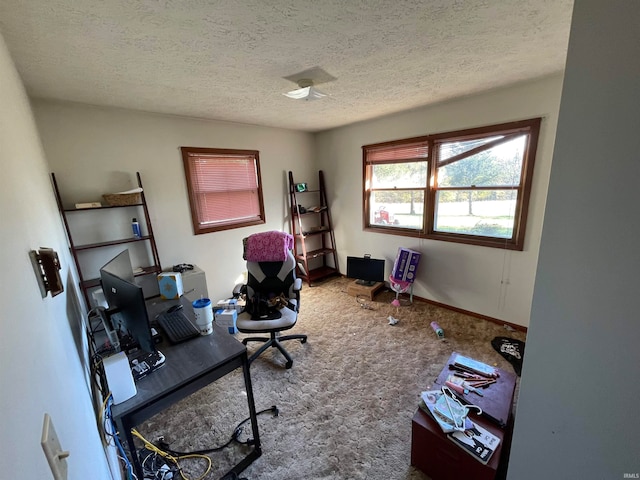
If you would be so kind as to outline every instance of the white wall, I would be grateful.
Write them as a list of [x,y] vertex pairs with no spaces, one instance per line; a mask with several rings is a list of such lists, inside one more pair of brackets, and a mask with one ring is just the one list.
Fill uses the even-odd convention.
[[[100,201],[102,194],[135,187],[135,172],[140,171],[162,265],[165,270],[178,263],[194,263],[205,271],[210,298],[216,301],[230,296],[236,279],[246,269],[242,255],[242,238],[252,233],[273,229],[289,231],[287,171],[292,170],[297,178],[318,178],[314,167],[314,140],[311,134],[286,130],[87,106],[78,104],[35,101],[34,110],[51,171],[55,173],[64,198],[71,203],[85,201]],[[259,150],[267,224],[200,235],[193,234],[183,163],[180,146],[250,149]],[[129,231],[129,218],[125,224],[114,226]]]
[[[399,246],[414,249],[423,253],[414,290],[415,295],[466,310],[524,326],[528,326],[533,286],[559,105],[562,77],[558,75],[519,85],[366,122],[318,134],[317,145],[318,164],[325,174],[341,269],[346,270],[346,255],[361,256],[369,252],[374,258],[385,258],[389,275]],[[533,181],[524,251],[514,251],[366,232],[362,228],[362,145],[543,116]]]
[[[83,366],[82,341],[81,318],[66,240],[60,223],[48,173],[48,168],[24,89],[5,46],[4,39],[0,36],[0,162],[2,169],[0,180],[1,228],[0,259],[3,269],[0,292],[0,332],[0,470],[2,478],[31,479],[53,478],[40,445],[44,412],[50,413],[63,448],[71,452],[68,462],[70,479],[111,478],[99,437]],[[42,299],[28,253],[43,246],[52,247],[59,253],[62,266],[61,274],[66,291],[52,299],[50,295]]]
[[635,0],[582,0],[575,3],[550,186],[517,412],[509,475],[514,480],[553,478],[606,479],[640,478],[640,444],[638,437],[637,401],[640,396],[638,369],[640,365],[640,303],[638,275],[640,268],[638,190],[640,175],[640,61],[640,3]]

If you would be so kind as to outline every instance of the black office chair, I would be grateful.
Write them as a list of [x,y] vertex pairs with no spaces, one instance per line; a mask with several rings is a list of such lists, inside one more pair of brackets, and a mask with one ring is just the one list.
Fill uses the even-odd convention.
[[287,360],[285,368],[289,369],[293,364],[293,360],[281,343],[288,340],[300,340],[302,344],[307,342],[307,335],[299,334],[281,336],[280,332],[290,329],[296,324],[300,305],[300,292],[303,282],[295,276],[296,264],[294,257],[291,251],[287,249],[282,255],[287,257],[281,261],[251,261],[247,258],[247,265],[248,275],[246,287],[247,306],[245,311],[238,316],[236,325],[239,331],[245,333],[268,333],[270,337],[248,337],[243,340],[243,344],[256,341],[265,343],[249,358],[250,364],[270,347],[277,348]]

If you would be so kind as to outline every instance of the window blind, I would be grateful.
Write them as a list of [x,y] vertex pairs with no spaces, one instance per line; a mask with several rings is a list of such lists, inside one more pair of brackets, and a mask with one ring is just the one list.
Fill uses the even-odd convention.
[[191,183],[196,203],[197,214],[200,225],[207,226],[231,224],[259,220],[261,216],[256,160],[255,155],[228,155],[196,154],[192,153],[188,156],[191,163],[190,175]]

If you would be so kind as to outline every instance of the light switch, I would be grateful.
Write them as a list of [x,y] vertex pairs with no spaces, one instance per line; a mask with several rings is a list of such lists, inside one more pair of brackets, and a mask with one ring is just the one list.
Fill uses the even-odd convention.
[[54,480],[67,480],[67,467],[66,458],[71,454],[67,451],[63,451],[54,428],[51,417],[45,412],[41,442],[42,447],[50,467],[53,474]]

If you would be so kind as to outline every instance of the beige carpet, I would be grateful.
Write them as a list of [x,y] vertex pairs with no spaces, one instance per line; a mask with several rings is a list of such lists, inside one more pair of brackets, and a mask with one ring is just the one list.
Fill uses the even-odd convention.
[[[392,292],[383,292],[362,308],[360,300],[346,294],[349,279],[335,278],[313,287],[303,286],[298,325],[287,333],[307,333],[309,342],[290,341],[284,343],[295,361],[290,371],[283,368],[284,360],[277,350],[271,348],[252,364],[251,371],[257,410],[277,405],[281,415],[262,414],[259,419],[263,455],[242,473],[250,480],[295,479],[428,479],[426,475],[410,466],[411,420],[416,410],[420,392],[429,388],[451,353],[455,351],[510,371],[514,368],[494,350],[489,341],[498,335],[525,340],[525,333],[508,331],[502,326],[420,302],[395,308],[390,303],[394,296]],[[238,370],[140,425],[139,431],[150,441],[162,436],[172,449],[180,451],[209,448],[226,443],[238,423],[248,416],[242,378]],[[213,466],[206,479],[219,478],[243,453],[245,447],[237,446],[211,454]],[[180,463],[187,478],[197,478],[204,473],[205,462],[187,459]],[[445,341],[439,341],[429,324],[435,319],[445,331]],[[397,325],[389,326],[388,315],[400,319]],[[256,343],[249,345],[249,353],[258,347]]]

